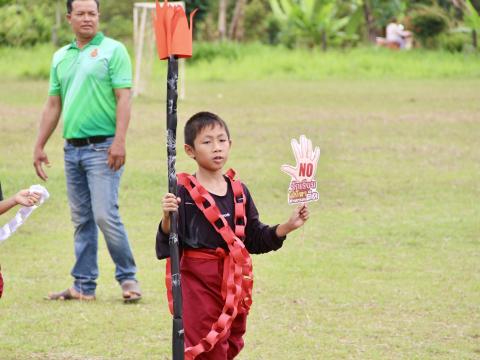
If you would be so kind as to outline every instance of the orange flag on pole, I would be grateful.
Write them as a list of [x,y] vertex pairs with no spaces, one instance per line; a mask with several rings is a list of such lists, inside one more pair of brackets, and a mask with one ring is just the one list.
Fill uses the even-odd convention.
[[182,6],[169,4],[167,0],[162,5],[156,0],[156,7],[154,15],[154,25],[157,45],[158,55],[161,60],[167,59],[169,56],[173,55],[179,58],[188,58],[192,56],[192,42],[193,18],[197,9],[190,14],[190,28],[188,23],[186,14]]

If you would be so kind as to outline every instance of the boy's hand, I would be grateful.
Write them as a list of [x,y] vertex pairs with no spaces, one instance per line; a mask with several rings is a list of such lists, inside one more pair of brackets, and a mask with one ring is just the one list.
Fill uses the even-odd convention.
[[30,207],[37,204],[39,202],[41,194],[35,192],[31,192],[27,189],[23,190],[22,190],[15,195],[14,199],[16,203],[23,206]]
[[168,193],[163,197],[162,202],[162,208],[164,212],[163,218],[161,222],[162,231],[167,235],[170,231],[170,212],[174,212],[178,211],[178,208],[181,201],[181,199],[173,194],[169,193]]
[[169,193],[167,193],[164,197],[162,201],[162,207],[164,212],[164,216],[169,216],[169,213],[172,212],[178,211],[178,207],[181,201],[181,199],[173,194]]
[[295,209],[290,217],[287,222],[278,226],[276,230],[276,234],[279,238],[285,236],[292,231],[297,229],[305,224],[309,217],[309,212],[307,204],[302,204]]
[[290,218],[287,222],[290,226],[292,231],[304,225],[304,223],[308,220],[309,216],[309,212],[308,208],[306,204],[302,204],[297,207],[293,212]]

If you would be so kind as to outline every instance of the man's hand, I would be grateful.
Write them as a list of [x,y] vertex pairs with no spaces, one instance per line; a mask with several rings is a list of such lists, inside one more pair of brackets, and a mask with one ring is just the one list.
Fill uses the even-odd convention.
[[45,105],[42,115],[36,145],[34,146],[33,163],[37,176],[45,181],[49,178],[43,169],[42,164],[45,163],[47,167],[51,167],[47,156],[44,150],[45,145],[58,124],[62,109],[62,105],[60,96],[49,96]]
[[117,171],[125,164],[126,158],[126,153],[125,144],[123,143],[118,142],[114,140],[114,141],[111,146],[108,150],[108,165],[112,170]]
[[42,180],[47,181],[48,177],[46,173],[43,168],[42,164],[45,163],[47,167],[51,167],[47,155],[42,148],[35,148],[34,152],[33,159],[34,160],[33,165],[36,171],[37,176],[42,179]]
[[117,171],[125,164],[126,158],[126,135],[130,119],[131,107],[131,90],[128,88],[122,88],[120,89],[115,89],[115,94],[117,102],[116,117],[116,127],[115,138],[112,145],[108,151],[108,166],[115,171]]
[[300,181],[307,179],[314,179],[317,165],[320,155],[320,150],[317,146],[313,152],[312,142],[303,135],[301,135],[299,144],[295,138],[290,142],[293,150],[296,161],[296,167],[289,165],[282,165],[281,170],[291,176],[293,180]]

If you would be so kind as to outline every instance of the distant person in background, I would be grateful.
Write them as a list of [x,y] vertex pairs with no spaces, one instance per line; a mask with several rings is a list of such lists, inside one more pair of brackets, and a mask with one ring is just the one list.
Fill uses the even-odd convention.
[[412,33],[406,30],[402,24],[398,23],[396,19],[392,19],[390,23],[386,26],[386,39],[387,45],[393,45],[392,47],[403,49],[407,49],[411,47]]
[[102,231],[111,257],[116,266],[115,277],[122,289],[122,295],[125,302],[139,301],[142,295],[136,277],[136,266],[127,235],[119,214],[118,203],[118,191],[126,157],[126,134],[130,118],[132,75],[131,61],[124,45],[98,32],[100,0],[68,0],[66,4],[68,20],[75,36],[74,41],[56,52],[51,66],[49,95],[42,116],[33,158],[37,175],[46,182],[47,177],[42,164],[50,165],[44,148],[63,114],[64,159],[68,198],[75,230],[74,243],[76,261],[71,273],[74,285],[63,291],[49,294],[48,300],[94,300],[99,269],[97,261],[98,243],[98,227]]

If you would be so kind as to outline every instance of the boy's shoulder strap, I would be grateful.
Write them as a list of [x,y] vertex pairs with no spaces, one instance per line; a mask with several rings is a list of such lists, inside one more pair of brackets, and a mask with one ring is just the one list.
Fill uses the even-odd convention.
[[[216,206],[209,206],[205,207],[205,200],[207,200],[210,205],[215,205],[215,202],[213,198],[203,187],[194,176],[186,173],[177,174],[178,183],[184,187],[190,195],[199,209],[200,209],[207,219],[222,236],[228,245],[229,241],[223,236],[227,235],[229,239],[232,237],[226,234],[226,230],[223,235],[217,225],[219,220],[228,228],[230,228],[221,214],[219,219],[218,214]],[[234,211],[235,235],[241,239],[245,239],[245,229],[247,221],[246,214],[246,196],[241,181],[235,179],[236,172],[232,169],[230,169],[225,173],[231,185],[234,197]]]
[[226,176],[232,180],[234,180],[234,179],[236,175],[236,173],[234,169],[230,168],[225,174]]
[[[193,175],[186,173],[177,173],[177,180],[180,185],[185,186],[186,183],[187,185],[187,181],[190,180],[195,183],[196,179]],[[233,182],[237,182],[241,183],[241,181],[236,179],[235,180],[236,173],[234,169],[229,169],[225,174],[229,180]]]
[[247,222],[246,211],[246,198],[245,194],[244,189],[240,180],[235,180],[236,173],[233,169],[229,169],[226,173],[226,175],[229,180],[231,184],[234,196],[235,212],[234,210],[235,233],[239,238],[244,239],[245,237],[245,230]]
[[185,173],[177,173],[177,183],[185,187],[185,185],[187,182],[189,177],[193,176],[192,175]]

